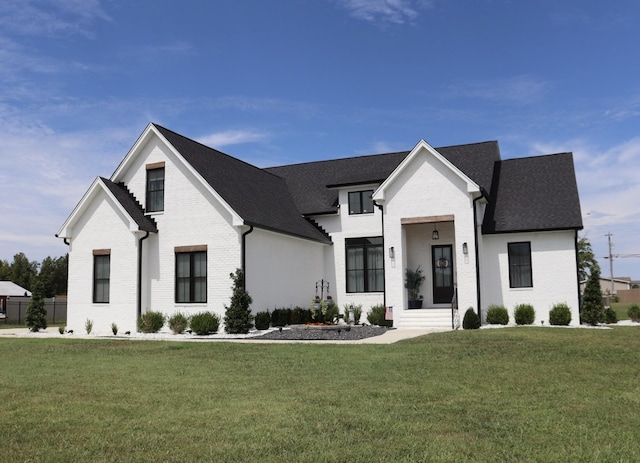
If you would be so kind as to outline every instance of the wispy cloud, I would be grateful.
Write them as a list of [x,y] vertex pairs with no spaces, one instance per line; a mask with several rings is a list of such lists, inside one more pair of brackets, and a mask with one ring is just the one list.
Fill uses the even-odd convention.
[[463,80],[455,82],[447,87],[445,94],[450,97],[460,97],[486,100],[496,102],[523,104],[533,103],[543,97],[551,89],[551,83],[530,75],[520,75],[508,78],[488,81],[479,81]]
[[269,134],[265,132],[250,130],[228,130],[226,131],[214,133],[198,138],[199,142],[211,147],[216,148],[232,145],[263,142],[269,138]]
[[403,24],[415,20],[419,14],[419,10],[432,6],[433,1],[421,0],[334,0],[339,5],[349,11],[351,16],[358,19],[373,23],[383,23]]
[[109,16],[102,7],[99,0],[59,0],[51,2],[42,2],[31,0],[3,0],[0,4],[0,28],[24,35],[47,36],[70,35],[80,35],[86,37],[92,37],[91,26],[96,20],[110,20]]

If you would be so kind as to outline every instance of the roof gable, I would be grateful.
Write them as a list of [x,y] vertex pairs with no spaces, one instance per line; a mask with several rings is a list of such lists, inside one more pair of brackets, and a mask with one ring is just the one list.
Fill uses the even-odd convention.
[[483,223],[483,234],[499,233],[571,229],[582,229],[582,218],[573,162],[573,157],[571,153],[558,154],[512,159],[496,162],[490,198]]

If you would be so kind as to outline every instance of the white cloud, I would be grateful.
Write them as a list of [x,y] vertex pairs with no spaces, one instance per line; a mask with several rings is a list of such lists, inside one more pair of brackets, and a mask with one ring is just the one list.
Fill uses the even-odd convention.
[[358,19],[374,23],[380,22],[385,23],[403,24],[415,20],[419,14],[418,10],[432,5],[431,1],[421,0],[336,0],[337,3],[349,11],[352,16]]
[[197,141],[208,146],[215,148],[226,146],[239,144],[263,142],[269,138],[269,133],[251,130],[228,130],[226,131],[213,133],[202,137],[199,137]]
[[548,92],[551,85],[550,83],[530,75],[519,75],[508,78],[488,81],[458,81],[449,86],[446,93],[451,97],[462,97],[510,103],[525,104],[533,102],[538,100]]

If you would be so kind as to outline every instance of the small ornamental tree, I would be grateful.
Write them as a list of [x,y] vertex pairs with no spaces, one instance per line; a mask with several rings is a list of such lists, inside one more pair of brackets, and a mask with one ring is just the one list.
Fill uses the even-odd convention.
[[44,289],[41,282],[36,282],[34,289],[32,293],[32,298],[27,310],[25,319],[26,325],[32,332],[37,332],[41,329],[47,329],[46,311],[43,296]]
[[235,273],[230,274],[230,277],[233,281],[231,301],[230,305],[225,307],[226,310],[224,319],[225,327],[225,331],[230,334],[247,334],[253,325],[253,317],[249,308],[252,302],[252,298],[245,289],[244,273],[241,269],[237,269]]
[[599,280],[600,280],[600,275],[599,271],[595,270],[590,275],[584,290],[583,298],[583,302],[581,310],[581,317],[582,321],[591,325],[596,325],[605,321],[604,307],[602,303],[602,293]]

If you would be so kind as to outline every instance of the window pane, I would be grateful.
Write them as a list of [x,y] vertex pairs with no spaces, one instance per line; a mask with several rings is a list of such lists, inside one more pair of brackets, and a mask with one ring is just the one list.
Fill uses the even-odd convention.
[[366,191],[362,192],[362,213],[373,213],[373,202],[372,198],[373,190],[368,190],[370,191]]
[[349,214],[358,214],[362,213],[362,208],[361,197],[360,192],[351,192],[348,194],[349,202]]
[[94,258],[94,271],[93,294],[93,302],[98,303],[109,303],[110,277],[110,255],[96,255]]
[[346,254],[346,276],[347,292],[375,292],[384,290],[384,257],[381,237],[375,237],[371,238],[349,238],[345,240]]
[[164,210],[164,168],[148,170],[147,173],[147,211],[152,212]]
[[207,301],[207,255],[206,251],[176,253],[176,302],[190,303]]
[[177,264],[177,277],[181,278],[182,277],[190,277],[190,255],[187,253],[176,254]]
[[530,242],[523,242],[519,243],[508,243],[509,273],[511,287],[532,287],[532,276],[531,259]]

